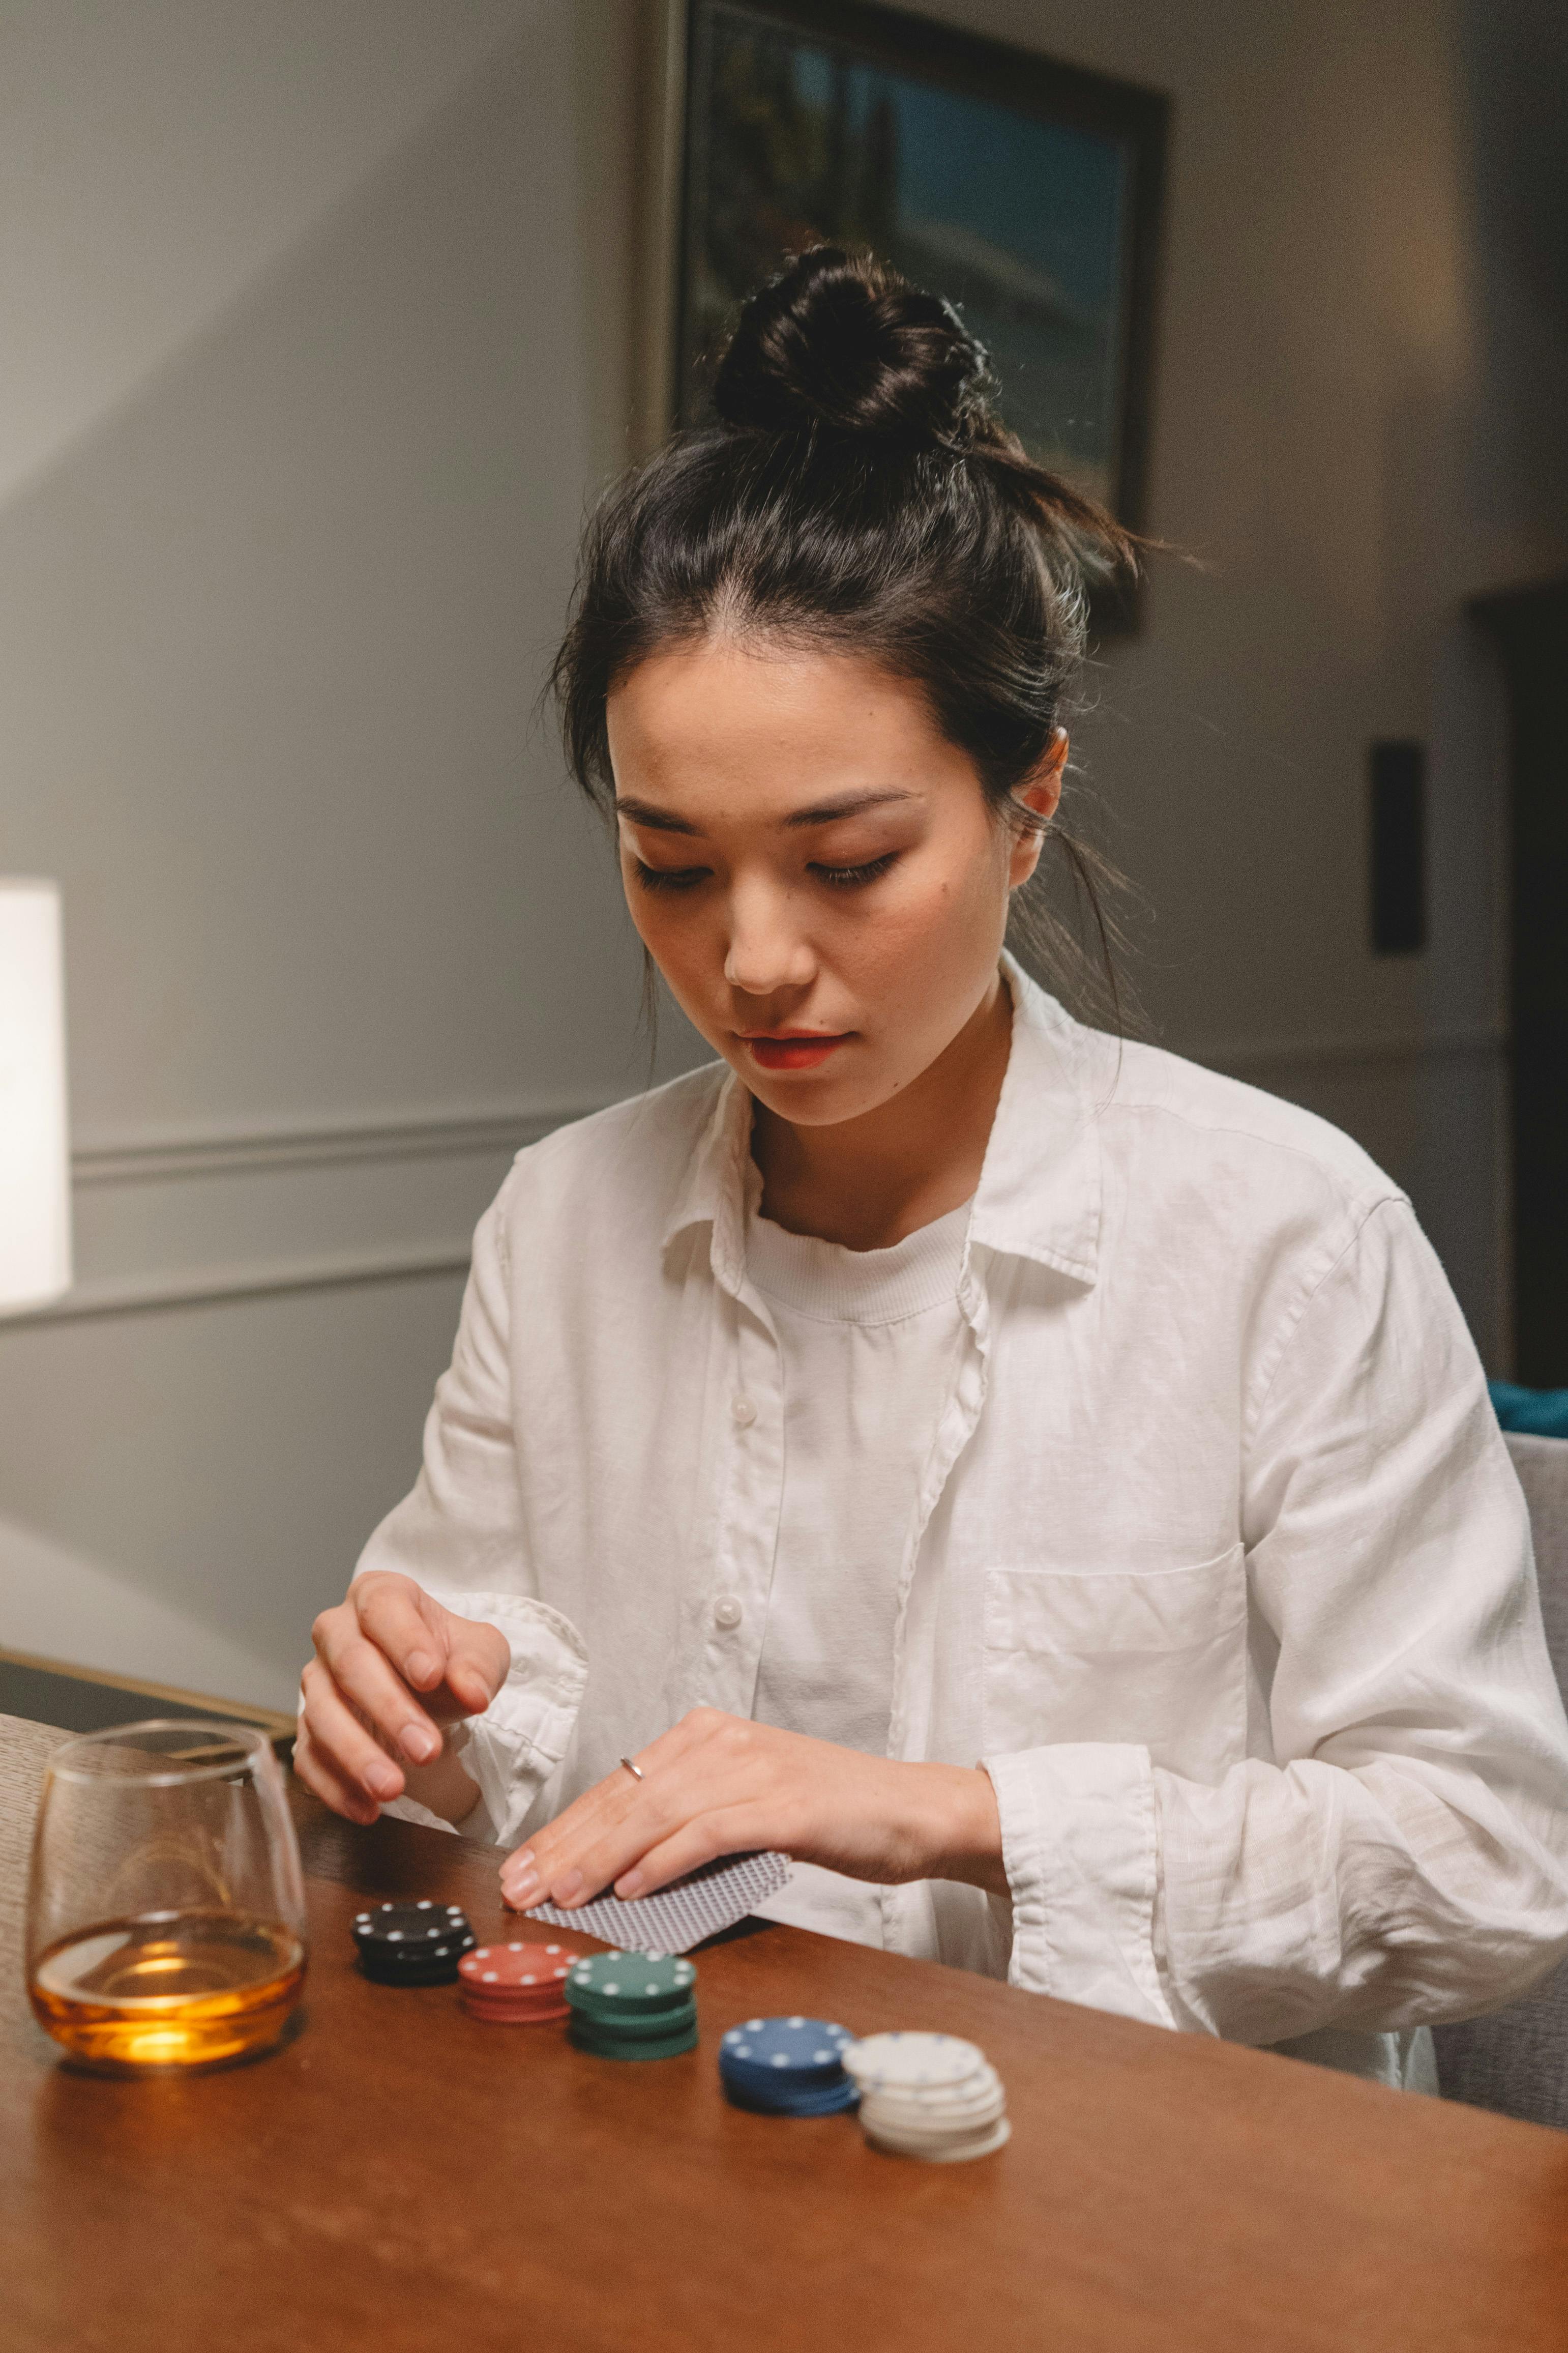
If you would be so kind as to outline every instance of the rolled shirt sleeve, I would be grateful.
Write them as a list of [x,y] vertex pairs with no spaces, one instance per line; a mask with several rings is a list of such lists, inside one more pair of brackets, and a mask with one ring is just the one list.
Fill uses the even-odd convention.
[[998,1795],[1014,1910],[1013,1981],[1153,2021],[1251,2042],[1276,2042],[1332,2027],[1394,2031],[1473,2014],[1514,1999],[1568,1949],[1568,1728],[1542,1635],[1526,1509],[1458,1304],[1406,1203],[1382,1200],[1319,1280],[1304,1291],[1254,1372],[1244,1433],[1243,1519],[1253,1652],[1267,1692],[1270,1757],[1250,1756],[1209,1784],[1166,1770],[1137,1746],[1058,1745],[984,1760]]
[[[511,1647],[509,1672],[490,1708],[464,1726],[455,1744],[481,1796],[464,1830],[506,1846],[514,1842],[532,1805],[565,1754],[588,1677],[587,1648],[572,1621],[532,1594],[519,1491],[520,1467],[512,1421],[508,1344],[509,1306],[504,1224],[506,1187],[478,1229],[452,1363],[438,1383],[425,1429],[422,1468],[416,1486],[371,1536],[353,1575],[391,1570],[409,1577],[457,1614],[499,1627]],[[395,1815],[449,1829],[411,1799],[384,1809]]]

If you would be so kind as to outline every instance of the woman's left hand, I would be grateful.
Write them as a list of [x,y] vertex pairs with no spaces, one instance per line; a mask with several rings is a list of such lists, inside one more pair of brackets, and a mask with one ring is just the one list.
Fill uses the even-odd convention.
[[963,1880],[1006,1894],[999,1818],[991,1782],[981,1768],[891,1761],[709,1709],[697,1709],[634,1757],[642,1780],[618,1767],[507,1859],[500,1871],[503,1898],[520,1911],[547,1901],[571,1907],[611,1887],[622,1898],[641,1897],[719,1856],[757,1850],[777,1850],[858,1879],[887,1884],[934,1876]]

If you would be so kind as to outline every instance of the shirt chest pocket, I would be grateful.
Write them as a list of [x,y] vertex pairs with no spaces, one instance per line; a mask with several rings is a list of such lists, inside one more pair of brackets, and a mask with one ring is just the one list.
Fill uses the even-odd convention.
[[984,1754],[993,1755],[1060,1743],[1131,1743],[1147,1746],[1156,1766],[1212,1784],[1245,1755],[1247,1602],[1245,1556],[1240,1544],[1205,1564],[1149,1571],[1066,1573],[998,1567],[985,1572],[984,1723]]

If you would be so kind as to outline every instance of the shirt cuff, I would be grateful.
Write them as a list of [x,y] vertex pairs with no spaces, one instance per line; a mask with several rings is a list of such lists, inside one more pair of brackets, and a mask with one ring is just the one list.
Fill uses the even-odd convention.
[[1150,1754],[1143,1746],[1086,1743],[1057,1745],[985,1758],[982,1762],[996,1793],[1014,1915],[1009,1983],[1171,2029],[1175,2022],[1161,1985],[1153,1947],[1153,1912],[1158,1864],[1155,1794]]
[[586,1684],[589,1656],[581,1634],[565,1616],[536,1599],[515,1595],[442,1592],[442,1601],[459,1615],[496,1625],[510,1642],[510,1664],[503,1684],[484,1715],[466,1720],[467,1738],[459,1751],[462,1764],[480,1790],[480,1804],[462,1825],[464,1833],[510,1846],[519,1835],[529,1810],[566,1752]]
[[484,1838],[490,1835],[482,1798],[460,1825],[453,1823],[407,1795],[381,1802],[381,1815],[446,1832]]

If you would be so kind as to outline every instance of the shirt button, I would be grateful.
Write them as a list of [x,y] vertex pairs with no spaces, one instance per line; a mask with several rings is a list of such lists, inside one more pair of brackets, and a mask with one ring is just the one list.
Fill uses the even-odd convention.
[[731,1412],[733,1419],[738,1426],[743,1428],[751,1426],[757,1419],[757,1408],[750,1397],[737,1396],[731,1399]]
[[723,1595],[715,1601],[713,1611],[714,1623],[721,1629],[730,1631],[740,1625],[743,1613],[741,1602],[734,1596]]

